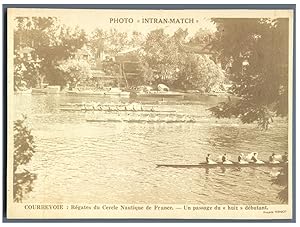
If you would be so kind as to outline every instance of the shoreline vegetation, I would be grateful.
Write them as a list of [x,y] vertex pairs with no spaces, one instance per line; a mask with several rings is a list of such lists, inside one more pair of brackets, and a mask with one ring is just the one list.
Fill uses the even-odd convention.
[[22,202],[23,198],[27,193],[31,192],[33,188],[33,183],[35,179],[36,181],[37,175],[32,173],[26,169],[26,165],[30,162],[32,157],[35,152],[35,146],[34,137],[31,133],[31,131],[26,124],[27,116],[23,115],[22,119],[14,121],[14,141],[13,176],[13,198],[14,202]]
[[[91,33],[77,27],[69,27],[61,23],[58,17],[17,17],[14,32],[14,87],[16,92],[41,92],[50,87],[48,93],[64,91],[69,92],[82,92],[90,90],[101,91],[108,87],[120,89],[120,94],[129,91],[138,95],[149,94],[154,95],[154,91],[166,94],[179,90],[184,94],[191,93],[209,95],[227,94],[229,99],[210,109],[215,116],[224,118],[234,116],[240,118],[243,123],[258,122],[262,128],[267,129],[275,116],[287,116],[288,110],[288,20],[283,18],[271,19],[233,19],[215,18],[210,20],[211,24],[215,26],[216,31],[201,28],[192,36],[187,29],[178,28],[174,33],[170,34],[163,29],[156,29],[144,34],[137,31],[127,32],[120,32],[116,29],[104,30],[100,26]],[[237,97],[238,101],[232,102],[230,97]],[[168,88],[157,89],[161,84]]]
[[[197,96],[224,96],[225,100],[208,109],[216,119],[221,118],[227,119],[234,118],[248,124],[256,122],[262,130],[268,130],[270,126],[276,119],[281,118],[285,119],[288,115],[288,95],[289,23],[288,19],[280,18],[273,19],[265,18],[234,19],[230,18],[211,18],[210,22],[216,27],[216,31],[200,28],[195,34],[191,35],[188,30],[180,28],[171,34],[167,33],[163,28],[150,31],[146,34],[135,31],[125,33],[115,29],[105,30],[100,27],[89,33],[78,27],[69,27],[61,23],[58,17],[17,17],[15,21],[14,34],[14,92],[22,94],[51,94],[88,95],[97,93],[97,95],[110,95],[128,97],[132,94],[142,97],[158,97],[163,100],[167,97],[187,97],[197,99]],[[37,176],[25,170],[19,173],[20,166],[24,165],[30,161],[35,150],[33,137],[30,130],[24,125],[25,119],[14,121],[14,128],[15,149],[14,158],[14,201],[21,202],[24,194],[32,190],[32,183]],[[287,182],[287,170],[283,169],[273,183],[286,187],[279,195],[280,199],[286,203],[288,197]]]

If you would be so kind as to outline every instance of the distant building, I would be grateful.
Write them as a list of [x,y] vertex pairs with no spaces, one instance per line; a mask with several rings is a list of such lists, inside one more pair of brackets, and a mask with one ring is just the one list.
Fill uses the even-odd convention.
[[140,80],[141,71],[139,65],[140,64],[140,60],[138,56],[139,52],[141,49],[141,47],[137,47],[133,48],[127,49],[118,53],[115,57],[115,62],[119,64],[120,70],[121,75],[126,84],[127,87],[131,85],[132,84],[138,84],[138,80]]

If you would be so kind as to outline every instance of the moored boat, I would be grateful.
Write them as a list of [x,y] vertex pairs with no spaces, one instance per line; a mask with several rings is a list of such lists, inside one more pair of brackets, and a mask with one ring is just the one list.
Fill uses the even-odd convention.
[[116,88],[112,88],[108,91],[103,93],[106,95],[115,96],[130,97],[130,92],[124,91],[120,90],[122,89]]
[[156,97],[160,98],[177,97],[184,97],[184,93],[179,92],[167,91],[168,92],[162,91],[151,91],[149,92],[138,92],[135,94],[139,97]]
[[81,91],[67,91],[66,94],[71,95],[87,96],[100,95],[102,96],[105,95],[105,91],[97,91],[87,90],[83,90]]

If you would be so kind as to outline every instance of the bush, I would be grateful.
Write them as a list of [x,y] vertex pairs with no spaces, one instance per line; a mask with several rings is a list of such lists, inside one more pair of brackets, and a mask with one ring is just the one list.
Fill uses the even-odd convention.
[[31,130],[27,127],[25,123],[26,117],[27,116],[23,115],[23,119],[14,121],[14,145],[13,174],[13,196],[15,202],[22,202],[23,197],[25,193],[32,191],[32,183],[36,178],[36,174],[31,174],[28,170],[24,169],[24,165],[29,163],[35,151],[34,139],[31,133]]

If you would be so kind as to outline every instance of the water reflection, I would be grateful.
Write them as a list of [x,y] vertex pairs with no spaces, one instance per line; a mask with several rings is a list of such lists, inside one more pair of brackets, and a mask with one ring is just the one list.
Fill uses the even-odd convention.
[[198,202],[202,204],[280,204],[277,194],[281,190],[280,186],[274,185],[270,182],[270,176],[262,172],[249,168],[238,169],[232,168],[193,168],[189,169],[163,168],[156,168],[156,164],[160,163],[173,164],[195,164],[205,161],[205,156],[210,153],[216,158],[226,152],[234,161],[241,152],[246,154],[259,149],[261,159],[267,160],[271,152],[281,153],[287,149],[287,125],[284,121],[266,133],[262,133],[252,125],[243,125],[233,120],[213,120],[206,110],[214,101],[205,101],[197,105],[168,105],[167,108],[174,108],[184,113],[201,115],[202,122],[198,124],[148,124],[108,123],[86,122],[84,113],[79,112],[69,113],[59,111],[60,104],[94,101],[101,102],[129,102],[129,100],[101,98],[97,97],[45,96],[15,96],[16,115],[26,113],[29,119],[33,133],[36,137],[37,152],[34,156],[30,166],[38,176],[32,192],[27,195],[26,202],[128,203],[193,203]]

